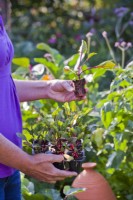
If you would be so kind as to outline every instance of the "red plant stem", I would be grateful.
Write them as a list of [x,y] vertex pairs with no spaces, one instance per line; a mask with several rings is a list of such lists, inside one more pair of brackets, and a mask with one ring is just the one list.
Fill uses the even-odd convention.
[[[90,70],[94,68],[99,68],[99,66],[92,66],[94,67],[89,67],[84,70],[80,73],[80,75],[85,71]],[[101,66],[101,68],[102,68],[102,67]]]

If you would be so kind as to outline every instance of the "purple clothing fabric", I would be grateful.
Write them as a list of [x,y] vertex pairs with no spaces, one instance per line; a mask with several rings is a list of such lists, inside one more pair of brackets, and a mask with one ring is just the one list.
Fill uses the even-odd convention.
[[[22,131],[22,123],[20,107],[19,102],[16,91],[15,85],[12,78],[11,73],[11,64],[14,53],[13,45],[12,44],[5,30],[3,23],[2,17],[0,15],[0,133],[2,134],[8,139],[16,145],[20,147],[22,146],[21,141],[21,139],[15,134],[17,133],[21,133]],[[11,168],[2,164],[0,164],[0,178],[3,178],[11,175],[14,173],[15,169]]]

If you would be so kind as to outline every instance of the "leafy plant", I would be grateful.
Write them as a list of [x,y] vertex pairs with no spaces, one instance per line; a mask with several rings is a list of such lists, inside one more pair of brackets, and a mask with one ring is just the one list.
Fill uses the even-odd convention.
[[78,198],[74,197],[74,193],[75,195],[76,193],[85,191],[85,188],[74,188],[66,185],[63,190],[64,194],[66,195],[64,200],[75,200]]
[[[89,60],[89,59],[97,54],[98,53],[92,52],[90,52],[90,44],[92,35],[93,34],[89,33],[85,36],[87,37],[87,42],[84,40],[82,40],[81,47],[80,45],[77,61],[74,67],[74,70],[70,70],[72,69],[68,66],[65,66],[64,69],[66,72],[69,71],[75,74],[78,78],[80,81],[82,74],[83,76],[84,72],[88,71],[92,69],[100,68],[107,69],[111,69],[115,67],[115,63],[114,63],[111,61],[106,61],[102,63],[97,65],[98,66],[94,66],[86,67],[85,63],[86,64]],[[67,60],[69,61],[70,63],[71,58]],[[66,60],[65,64],[67,62]]]
[[[74,163],[77,162],[75,170],[79,171],[80,169],[81,164],[85,158],[85,149],[87,145],[88,147],[86,140],[88,136],[87,135],[87,123],[84,125],[82,124],[84,120],[88,115],[91,111],[91,108],[87,109],[84,113],[78,109],[78,108],[74,102],[70,105],[66,102],[62,107],[58,107],[55,111],[53,111],[51,115],[47,115],[40,111],[40,118],[37,124],[35,122],[35,118],[28,119],[28,123],[30,123],[32,128],[27,128],[24,130],[30,134],[30,140],[28,140],[26,134],[18,134],[18,136],[22,137],[23,141],[24,141],[24,145],[30,147],[32,153],[44,153],[59,154],[64,155],[65,160],[63,166],[64,164],[65,169],[74,170]],[[56,163],[55,165],[58,167]]]

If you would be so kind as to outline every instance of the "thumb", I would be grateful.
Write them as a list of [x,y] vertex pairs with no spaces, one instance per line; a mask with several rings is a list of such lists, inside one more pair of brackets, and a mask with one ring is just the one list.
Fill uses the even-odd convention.
[[66,90],[70,92],[74,91],[74,85],[72,81],[64,81],[62,85],[64,88]]

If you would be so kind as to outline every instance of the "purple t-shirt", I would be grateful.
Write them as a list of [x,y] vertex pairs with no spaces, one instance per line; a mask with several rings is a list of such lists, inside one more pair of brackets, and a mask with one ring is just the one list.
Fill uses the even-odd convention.
[[[0,133],[2,134],[16,145],[20,147],[22,146],[21,141],[21,139],[15,134],[17,133],[21,133],[22,131],[22,123],[20,107],[19,102],[16,91],[15,85],[12,78],[11,73],[11,64],[14,53],[13,45],[12,44],[6,32],[3,23],[1,15],[0,17]],[[0,178],[6,177],[9,176],[14,173],[15,169],[9,167],[2,164],[0,164]]]

